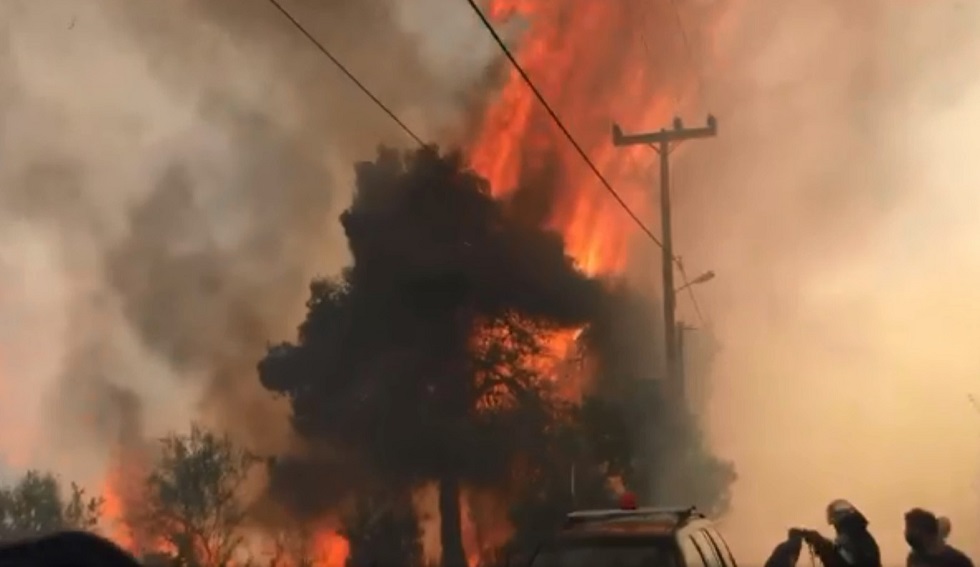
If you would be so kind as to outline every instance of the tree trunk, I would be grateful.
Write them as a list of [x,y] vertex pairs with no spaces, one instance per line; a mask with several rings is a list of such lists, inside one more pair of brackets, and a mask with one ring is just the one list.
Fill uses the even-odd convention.
[[442,567],[467,567],[467,560],[463,546],[462,535],[459,480],[454,476],[447,474],[441,478],[439,486],[439,499],[440,527],[442,550]]

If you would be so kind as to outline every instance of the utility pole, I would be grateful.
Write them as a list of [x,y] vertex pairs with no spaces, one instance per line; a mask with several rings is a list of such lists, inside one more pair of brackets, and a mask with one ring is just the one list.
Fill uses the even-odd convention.
[[675,336],[676,346],[676,364],[677,382],[684,385],[684,401],[689,403],[689,394],[690,386],[687,379],[685,352],[685,332],[687,328],[686,324],[682,321],[675,323],[676,332]]
[[[685,385],[685,388],[689,386],[687,378],[687,373],[685,349],[685,333],[689,331],[693,331],[697,329],[681,321],[676,324],[676,330],[677,352],[676,350],[677,363],[678,383]],[[695,411],[699,410],[700,399],[702,394],[700,384],[694,384],[694,392],[695,400],[692,406]],[[689,404],[692,400],[686,400]]]
[[614,145],[618,147],[646,144],[659,153],[660,161],[660,195],[663,286],[665,353],[668,388],[678,401],[685,402],[685,388],[683,377],[678,368],[678,352],[677,331],[675,318],[676,304],[676,291],[674,283],[674,265],[675,257],[673,252],[670,199],[670,153],[683,141],[717,136],[717,119],[709,114],[704,128],[685,128],[680,118],[674,118],[673,129],[662,129],[657,132],[625,135],[619,125],[614,124],[612,130]]

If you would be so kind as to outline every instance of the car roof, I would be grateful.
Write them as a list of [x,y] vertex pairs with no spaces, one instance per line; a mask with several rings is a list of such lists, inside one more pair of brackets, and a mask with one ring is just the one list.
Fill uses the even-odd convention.
[[656,508],[620,509],[590,510],[569,513],[562,531],[567,532],[597,534],[643,535],[648,536],[671,535],[693,520],[705,518],[694,507],[680,508],[654,507]]

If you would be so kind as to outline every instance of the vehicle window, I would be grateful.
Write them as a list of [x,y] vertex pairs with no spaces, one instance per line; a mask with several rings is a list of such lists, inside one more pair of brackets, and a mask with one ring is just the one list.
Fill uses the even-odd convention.
[[705,559],[705,563],[707,567],[725,567],[725,566],[710,540],[704,530],[700,530],[692,534],[692,538]]
[[689,536],[680,537],[680,546],[685,562],[686,567],[705,567],[706,563],[705,559],[692,538]]
[[655,541],[639,539],[588,540],[568,540],[554,543],[541,549],[531,562],[531,567],[683,567],[677,565],[676,557],[671,540]]
[[715,546],[724,563],[729,567],[736,567],[736,563],[726,541],[716,529],[706,529],[707,534]]

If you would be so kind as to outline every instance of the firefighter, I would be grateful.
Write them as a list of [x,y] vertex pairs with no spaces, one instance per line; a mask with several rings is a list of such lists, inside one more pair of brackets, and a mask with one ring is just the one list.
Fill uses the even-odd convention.
[[877,542],[868,530],[868,521],[862,513],[848,501],[841,499],[832,501],[826,508],[827,523],[835,528],[835,537],[832,541],[814,530],[804,529],[791,530],[796,536],[809,545],[814,554],[819,558],[825,567],[881,567],[880,551]]
[[959,550],[945,542],[939,520],[935,515],[926,510],[915,508],[905,514],[905,538],[910,548],[910,552],[907,558],[907,567],[973,567],[972,560]]
[[765,562],[764,567],[794,567],[797,563],[801,551],[803,539],[796,530],[790,530],[787,540],[777,545],[772,552],[768,560]]

